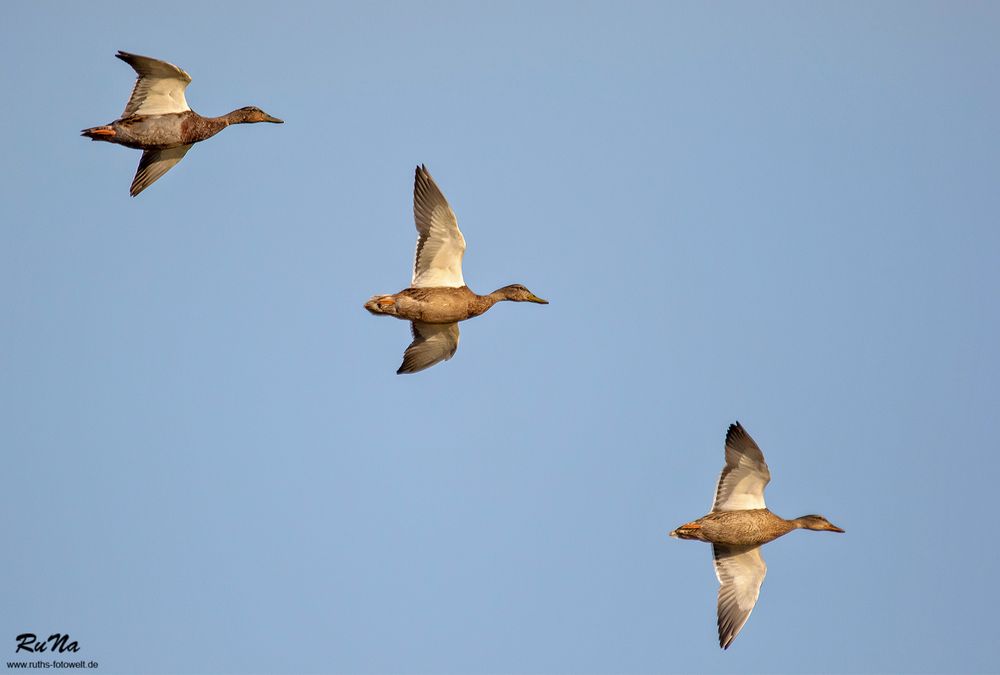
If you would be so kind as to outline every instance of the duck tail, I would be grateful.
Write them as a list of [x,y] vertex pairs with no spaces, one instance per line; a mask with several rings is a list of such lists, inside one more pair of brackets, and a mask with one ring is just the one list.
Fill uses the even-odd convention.
[[675,538],[693,540],[704,540],[704,537],[701,533],[701,526],[695,522],[691,522],[681,526],[670,532],[668,536]]
[[81,131],[81,135],[90,138],[95,141],[102,140],[109,140],[117,134],[112,127],[105,125],[101,126],[85,129]]
[[372,314],[395,314],[395,299],[390,295],[385,295],[381,296],[374,296],[365,303],[364,307]]

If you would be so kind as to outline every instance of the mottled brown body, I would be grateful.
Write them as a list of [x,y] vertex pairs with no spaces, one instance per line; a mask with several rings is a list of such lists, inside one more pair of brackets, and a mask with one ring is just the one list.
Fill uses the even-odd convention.
[[138,76],[126,106],[120,118],[108,124],[82,130],[81,134],[95,141],[102,141],[144,151],[129,190],[131,196],[135,197],[179,163],[194,144],[207,139],[231,124],[265,122],[282,123],[282,120],[269,115],[255,106],[247,106],[218,117],[204,117],[190,110],[184,92],[191,80],[187,73],[173,64],[150,57],[119,51],[115,56],[130,65]]
[[465,286],[455,288],[447,287],[407,288],[393,295],[374,296],[365,305],[365,309],[374,314],[383,314],[406,320],[435,324],[453,323],[481,315],[500,300],[526,301],[548,304],[529,292],[523,286],[512,285],[483,296],[478,295]]
[[728,649],[747,621],[756,603],[767,569],[761,553],[761,546],[796,529],[845,532],[820,515],[808,515],[786,520],[770,512],[765,506],[764,491],[771,477],[760,447],[737,421],[728,428],[725,443],[725,465],[718,479],[711,512],[701,518],[684,524],[669,533],[672,537],[713,543],[713,564],[720,584],[717,605],[717,622],[720,648]]
[[756,509],[740,511],[713,512],[691,523],[685,524],[675,530],[676,536],[682,539],[694,539],[714,543],[737,546],[752,546],[765,544],[801,526],[795,522],[783,519],[766,509]]
[[[155,115],[134,115],[116,120],[110,124],[85,130],[81,133],[95,140],[100,140],[142,150],[163,150],[191,144],[205,140],[215,135],[231,124],[270,120],[256,120],[242,109],[218,117],[204,117],[190,110],[184,112]],[[108,135],[107,129],[114,133]]]
[[187,112],[156,115],[134,116],[116,121],[109,125],[115,132],[115,136],[106,140],[136,149],[165,149],[202,141],[216,134],[227,126],[225,118],[205,118],[192,111]]

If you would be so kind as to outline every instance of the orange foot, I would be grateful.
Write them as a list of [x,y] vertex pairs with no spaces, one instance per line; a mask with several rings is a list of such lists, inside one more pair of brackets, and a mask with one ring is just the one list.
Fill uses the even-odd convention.
[[395,300],[390,296],[384,296],[377,299],[377,303],[380,308],[383,308],[391,306],[395,304]]
[[92,136],[107,136],[112,137],[116,135],[116,132],[112,129],[95,129],[89,132]]

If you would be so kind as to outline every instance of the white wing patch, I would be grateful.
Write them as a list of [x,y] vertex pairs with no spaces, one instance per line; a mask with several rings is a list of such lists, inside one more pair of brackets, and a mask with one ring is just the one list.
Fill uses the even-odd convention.
[[764,490],[770,479],[770,473],[760,449],[738,422],[729,428],[725,445],[726,465],[719,476],[712,511],[729,511],[759,509],[765,509]]
[[717,617],[720,645],[724,650],[730,645],[745,624],[757,601],[760,588],[766,574],[766,566],[760,553],[760,547],[733,547],[716,544],[713,547],[715,571],[720,584],[718,594]]
[[184,112],[190,110],[185,97],[185,90],[192,78],[183,70],[165,61],[119,51],[116,56],[130,65],[137,73],[138,77],[129,100],[122,114],[123,118],[138,114],[145,115],[154,115]]
[[424,166],[416,168],[414,187],[414,217],[418,234],[411,287],[465,287],[462,271],[462,261],[466,247],[466,243],[457,223],[457,219],[450,206]]

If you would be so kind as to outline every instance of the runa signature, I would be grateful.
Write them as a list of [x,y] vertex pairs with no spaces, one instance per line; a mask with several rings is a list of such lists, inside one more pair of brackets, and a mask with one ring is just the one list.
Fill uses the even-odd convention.
[[23,633],[17,636],[17,648],[15,653],[25,651],[36,653],[50,651],[61,653],[68,652],[79,652],[80,649],[77,641],[69,642],[69,634],[62,634],[58,633],[50,635],[45,641],[39,641],[35,633]]

